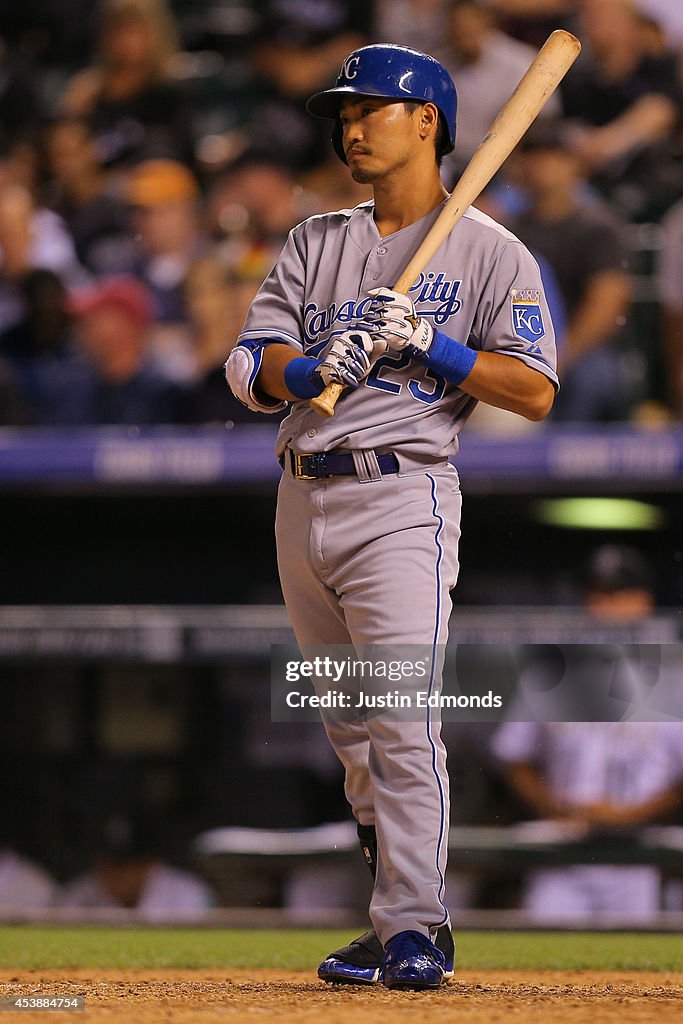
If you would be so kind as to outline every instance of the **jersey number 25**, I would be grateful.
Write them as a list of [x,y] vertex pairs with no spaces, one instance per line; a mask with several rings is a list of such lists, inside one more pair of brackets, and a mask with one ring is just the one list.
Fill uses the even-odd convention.
[[[366,386],[394,394],[399,394],[406,384],[405,379],[398,380],[392,379],[394,371],[405,369],[411,362],[410,357],[404,352],[393,352],[379,358],[365,380]],[[438,401],[443,397],[446,387],[446,379],[427,368],[421,380],[410,378],[407,382],[408,391],[415,400],[429,405]],[[432,389],[425,388],[424,384],[432,384]]]

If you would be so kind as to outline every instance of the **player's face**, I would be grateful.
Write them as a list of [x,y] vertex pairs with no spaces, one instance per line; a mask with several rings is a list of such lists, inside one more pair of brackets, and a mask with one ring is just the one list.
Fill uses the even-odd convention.
[[361,97],[357,100],[344,100],[340,109],[340,119],[342,127],[342,142],[349,167],[354,181],[368,185],[409,164],[415,153],[419,137],[416,118],[411,117],[403,102],[391,99],[371,97]]

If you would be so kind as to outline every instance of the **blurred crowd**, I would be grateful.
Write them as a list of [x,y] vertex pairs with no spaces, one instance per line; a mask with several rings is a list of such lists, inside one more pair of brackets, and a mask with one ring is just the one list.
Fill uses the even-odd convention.
[[444,181],[451,187],[550,30],[566,26],[583,41],[583,54],[524,141],[478,203],[531,247],[541,265],[557,325],[562,386],[553,417],[563,421],[678,420],[683,411],[683,6],[663,0],[294,0],[40,0],[27,0],[0,13],[0,425],[172,424],[227,423],[258,418],[231,398],[221,370],[251,300],[292,226],[310,214],[348,207],[368,199],[329,146],[329,126],[306,115],[305,98],[334,81],[341,59],[357,45],[386,40],[427,50],[452,72],[460,97],[457,149],[443,164]]

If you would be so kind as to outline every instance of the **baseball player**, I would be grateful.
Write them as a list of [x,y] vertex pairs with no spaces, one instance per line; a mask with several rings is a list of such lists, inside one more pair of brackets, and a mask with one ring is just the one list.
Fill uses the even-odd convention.
[[[612,836],[668,818],[680,803],[683,784],[683,723],[674,721],[634,721],[556,722],[506,721],[494,736],[492,749],[504,765],[511,788],[543,819],[566,821]],[[596,912],[610,912],[635,924],[650,921],[660,908],[660,871],[650,864],[579,864],[535,869],[526,877],[522,901],[525,910],[535,922],[573,924],[593,921]]]
[[[278,435],[276,451],[283,467],[276,518],[278,562],[284,596],[299,645],[352,644],[357,651],[372,645],[411,644],[435,649],[446,642],[452,590],[457,580],[460,504],[459,475],[447,459],[458,452],[458,433],[480,399],[538,421],[549,412],[557,385],[553,331],[537,264],[516,237],[473,208],[466,213],[405,297],[391,287],[438,215],[448,195],[438,174],[441,157],[454,148],[457,94],[448,72],[430,56],[402,46],[380,44],[357,49],[343,61],[336,87],[312,96],[307,105],[310,114],[333,121],[332,144],[356,181],[373,185],[374,199],[351,209],[309,218],[291,231],[281,255],[253,302],[237,344],[226,364],[227,379],[236,396],[252,409],[273,413],[292,403]],[[361,847],[375,877],[370,909],[373,930],[324,959],[317,975],[328,982],[382,982],[389,988],[435,989],[453,973],[453,944],[444,893],[449,817],[449,787],[438,710],[429,707],[416,721],[396,721],[384,713],[349,722],[323,717],[328,736],[346,771],[345,791],[357,822]],[[313,412],[308,402],[332,382],[346,386],[332,419]],[[433,667],[423,686],[428,695],[439,691],[438,671]]]

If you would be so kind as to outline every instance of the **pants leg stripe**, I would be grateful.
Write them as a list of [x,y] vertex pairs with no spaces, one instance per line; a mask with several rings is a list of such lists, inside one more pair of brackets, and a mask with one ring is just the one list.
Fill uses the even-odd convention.
[[[443,557],[443,550],[440,540],[440,536],[443,530],[444,522],[439,510],[439,506],[436,481],[431,475],[427,474],[431,484],[431,491],[433,512],[438,524],[435,536],[435,542],[437,549],[436,570],[436,617],[432,653],[432,663],[428,691],[428,698],[432,692],[438,654],[437,647],[440,632],[442,608],[441,585],[441,568]],[[440,867],[440,859],[445,830],[445,801],[442,782],[437,769],[437,753],[431,730],[431,709],[428,705],[426,721],[427,734],[432,752],[432,768],[438,788],[440,801],[440,822],[436,856],[436,866],[440,881],[438,898],[444,912],[444,917],[439,926],[448,921],[448,914],[442,899],[445,887],[445,880]]]

